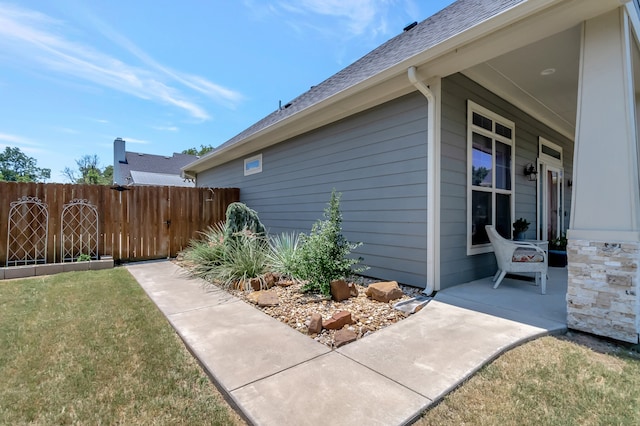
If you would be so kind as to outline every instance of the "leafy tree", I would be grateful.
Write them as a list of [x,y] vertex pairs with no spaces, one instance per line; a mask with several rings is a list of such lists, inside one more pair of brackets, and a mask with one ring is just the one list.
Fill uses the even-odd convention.
[[0,180],[6,181],[23,182],[30,182],[43,181],[50,178],[51,170],[46,168],[40,168],[36,166],[37,162],[35,158],[27,156],[18,147],[6,147],[4,151],[0,153]]
[[104,171],[99,168],[99,157],[95,154],[91,155],[85,155],[76,161],[77,171],[66,166],[62,173],[67,179],[73,183],[80,184],[95,184],[108,185],[112,184],[113,178],[113,166],[107,166]]
[[201,144],[200,149],[194,148],[196,147],[183,150],[181,154],[186,154],[200,156],[200,157],[206,154],[214,149],[213,146],[209,145],[202,145]]

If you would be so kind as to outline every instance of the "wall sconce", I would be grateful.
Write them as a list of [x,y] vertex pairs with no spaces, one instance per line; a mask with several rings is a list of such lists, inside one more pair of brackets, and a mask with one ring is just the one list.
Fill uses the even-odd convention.
[[524,175],[529,178],[527,179],[530,181],[536,181],[538,172],[533,164],[534,163],[528,163],[524,168]]
[[573,185],[573,181],[572,179],[568,179],[567,182],[567,186],[571,188]]

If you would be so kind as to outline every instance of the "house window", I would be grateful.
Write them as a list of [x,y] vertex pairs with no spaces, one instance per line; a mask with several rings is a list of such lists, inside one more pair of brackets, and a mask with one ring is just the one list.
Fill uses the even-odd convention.
[[246,176],[262,172],[262,154],[258,155],[254,156],[244,159],[244,175]]
[[499,233],[506,238],[511,238],[511,229],[514,207],[513,185],[514,175],[513,159],[514,155],[514,139],[515,127],[514,123],[468,100],[467,136],[468,140],[468,203],[467,254],[476,254],[491,251],[491,246],[484,225],[494,225]]

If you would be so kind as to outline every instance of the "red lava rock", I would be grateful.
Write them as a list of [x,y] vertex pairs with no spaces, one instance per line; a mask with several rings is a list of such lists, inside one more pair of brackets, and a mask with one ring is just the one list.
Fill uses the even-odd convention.
[[336,330],[341,329],[344,325],[353,324],[354,322],[351,316],[351,313],[347,311],[339,311],[332,316],[329,320],[323,322],[323,328]]

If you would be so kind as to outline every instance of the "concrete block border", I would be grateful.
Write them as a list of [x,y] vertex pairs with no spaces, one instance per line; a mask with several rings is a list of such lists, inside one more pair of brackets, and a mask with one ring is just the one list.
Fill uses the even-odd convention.
[[114,261],[112,257],[108,256],[104,256],[99,260],[94,260],[82,262],[73,262],[45,264],[17,266],[6,267],[0,268],[0,280],[32,277],[36,276],[53,275],[58,273],[74,271],[79,271],[100,270],[109,269],[114,267]]

